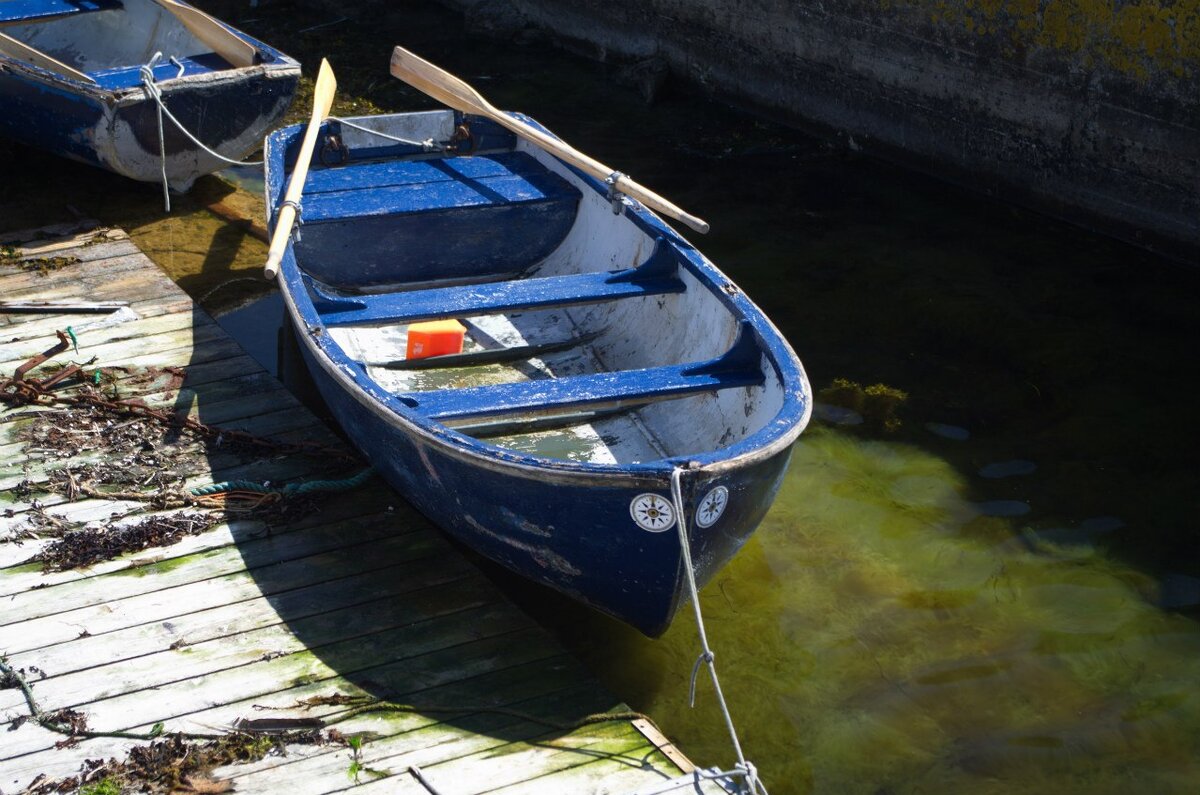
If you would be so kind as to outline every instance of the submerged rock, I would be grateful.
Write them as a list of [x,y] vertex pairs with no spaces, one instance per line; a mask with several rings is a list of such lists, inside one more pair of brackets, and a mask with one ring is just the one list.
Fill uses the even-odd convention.
[[1175,573],[1163,576],[1160,583],[1159,605],[1164,608],[1173,609],[1190,608],[1200,606],[1200,578]]
[[957,441],[964,441],[970,438],[970,432],[966,429],[959,426],[935,422],[929,422],[925,424],[926,430],[941,437]]
[[861,425],[864,421],[862,415],[850,408],[819,402],[815,402],[813,406],[813,416],[821,421],[836,425]]
[[979,475],[984,478],[997,479],[1031,474],[1037,470],[1037,465],[1030,461],[1017,459],[1008,461],[996,462],[986,465],[979,470]]
[[1011,517],[1022,516],[1029,513],[1031,509],[1028,503],[1017,500],[994,500],[974,504],[976,508],[985,516],[1004,517]]

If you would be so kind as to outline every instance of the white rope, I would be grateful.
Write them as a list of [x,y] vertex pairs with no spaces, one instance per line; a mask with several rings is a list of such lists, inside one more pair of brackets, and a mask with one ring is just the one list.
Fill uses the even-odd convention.
[[709,645],[702,614],[691,555],[682,494],[682,468],[676,466],[671,473],[671,490],[676,516],[676,523],[687,583],[690,593],[699,638],[702,650],[693,669],[690,696],[691,704],[694,708],[696,678],[701,664],[707,665],[721,711],[738,761],[736,767],[744,777],[750,792],[769,795],[765,786],[758,777],[756,767],[745,759],[732,718],[722,691],[715,666],[715,656]]
[[416,141],[396,136],[353,123],[343,118],[334,116],[329,116],[329,120],[335,120],[345,126],[395,142],[409,145],[421,148],[426,151],[443,151],[445,147],[434,142],[432,138],[427,139],[424,141]]
[[[170,212],[169,186],[166,173],[166,157],[164,141],[163,114],[193,143],[209,155],[223,162],[233,165],[257,166],[263,164],[263,160],[251,161],[240,161],[229,158],[211,149],[192,134],[167,108],[162,98],[161,89],[157,86],[153,69],[162,57],[162,52],[156,52],[147,64],[142,65],[139,69],[142,85],[147,97],[153,99],[157,105],[158,132],[160,152],[160,162],[164,196],[165,211]],[[178,61],[172,60],[178,65]]]

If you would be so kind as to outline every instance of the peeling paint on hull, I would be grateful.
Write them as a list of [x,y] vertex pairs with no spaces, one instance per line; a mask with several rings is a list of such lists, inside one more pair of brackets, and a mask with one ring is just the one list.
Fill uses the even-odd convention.
[[[0,54],[0,135],[140,181],[157,182],[162,179],[163,150],[167,180],[175,190],[186,191],[198,176],[221,169],[227,164],[197,148],[169,119],[163,119],[163,145],[160,150],[157,105],[133,77],[116,86],[112,68],[91,73],[102,77],[99,83],[89,83]],[[300,73],[299,63],[263,44],[243,36],[258,50],[263,63],[240,68],[212,68],[177,77],[155,73],[165,106],[192,133],[208,147],[230,159],[240,160],[260,146],[263,135],[283,117],[295,92]]]
[[[347,254],[326,272],[304,247],[289,242],[279,270],[281,290],[304,360],[330,410],[367,460],[418,509],[450,534],[508,569],[610,614],[652,637],[662,634],[687,596],[676,520],[640,523],[632,508],[649,494],[662,507],[671,504],[671,473],[680,468],[690,551],[700,585],[712,578],[752,535],[781,485],[792,446],[810,417],[811,389],[796,354],[756,306],[690,244],[643,207],[627,200],[615,215],[603,184],[526,145],[510,140],[483,154],[437,163],[435,181],[421,152],[355,156],[355,136],[346,135],[347,165],[328,166],[316,156],[305,185],[313,221],[306,220],[306,241],[318,225],[345,244]],[[479,234],[488,226],[498,249],[525,229],[512,214],[500,225],[481,198],[515,209],[522,199],[504,197],[477,174],[507,163],[530,170],[504,177],[543,183],[547,173],[571,186],[573,222],[549,254],[520,265],[521,279],[478,265],[487,281],[455,286],[465,263],[447,262],[445,283],[433,283],[425,260],[385,273],[386,280],[412,278],[405,291],[362,279],[396,257],[376,257],[368,239],[353,257],[361,222],[382,218],[400,230],[417,218],[453,209],[463,235]],[[521,345],[572,337],[574,350],[560,360],[523,354],[514,370],[542,367],[541,377],[493,382],[464,381],[442,386],[396,382],[369,363],[393,358],[385,337],[407,322],[383,318],[339,325],[336,296],[316,290],[303,266],[309,261],[346,297],[389,297],[410,308],[430,292],[464,299],[451,312],[470,321],[469,336],[521,352]],[[531,450],[472,431],[467,424],[449,427],[431,407],[436,398],[479,400],[480,415],[557,417],[590,432],[587,452]],[[656,295],[596,297],[592,274],[622,267],[645,268],[648,261],[668,250],[682,289]],[[681,365],[684,377],[733,349],[752,350],[735,367],[753,368],[759,380],[713,385],[682,396],[659,384]],[[268,212],[278,204],[301,127],[289,127],[268,137],[266,179]],[[461,121],[447,111],[354,119],[397,134],[404,120],[428,125],[407,131],[418,140],[450,133]],[[602,428],[605,417],[571,418],[575,401],[616,409],[631,440]],[[521,291],[549,299],[482,311],[478,303]],[[510,408],[487,389],[520,391],[532,404]],[[695,517],[713,492],[723,495],[722,510]],[[556,291],[566,284],[586,291],[583,305]],[[405,197],[415,184],[423,202],[415,211]],[[535,210],[525,219],[538,228],[542,215]],[[375,212],[391,196],[386,213]],[[509,338],[502,328],[523,332]],[[618,382],[630,392],[612,392]],[[479,195],[464,196],[465,184]]]

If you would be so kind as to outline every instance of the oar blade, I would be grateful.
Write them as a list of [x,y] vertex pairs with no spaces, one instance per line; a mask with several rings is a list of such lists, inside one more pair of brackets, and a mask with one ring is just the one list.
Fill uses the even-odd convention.
[[467,83],[400,46],[395,46],[389,67],[392,75],[450,107],[463,112],[484,115],[491,115],[496,112],[484,98]]
[[257,51],[255,47],[227,28],[217,20],[203,11],[180,3],[175,0],[157,0],[158,4],[174,15],[194,36],[235,67],[246,67],[255,64]]
[[330,65],[327,60],[323,58],[319,66],[318,75],[314,89],[313,111],[310,120],[314,119],[320,122],[329,116],[335,97],[337,86],[336,78]]

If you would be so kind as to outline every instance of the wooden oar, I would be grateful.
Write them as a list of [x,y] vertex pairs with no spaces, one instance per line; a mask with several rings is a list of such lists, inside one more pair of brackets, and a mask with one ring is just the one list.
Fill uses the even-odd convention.
[[238,36],[214,18],[198,9],[180,3],[175,0],[155,0],[158,4],[174,15],[194,36],[236,68],[254,65],[257,52],[255,47]]
[[64,76],[87,83],[96,84],[95,80],[88,75],[6,34],[0,33],[0,53]]
[[[471,86],[455,76],[398,46],[393,51],[390,70],[393,75],[450,107],[465,112],[487,117],[566,162],[599,179],[606,180],[615,172],[610,168],[553,137],[493,107]],[[615,188],[650,208],[680,221],[698,232],[705,233],[709,231],[709,223],[690,214],[622,174],[615,182]]]
[[279,209],[263,275],[268,279],[274,279],[291,233],[296,213],[296,206],[300,199],[321,124],[330,113],[336,90],[336,79],[327,60],[322,58],[314,91],[313,108],[294,167],[289,179],[283,202]]

